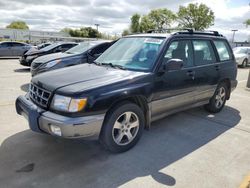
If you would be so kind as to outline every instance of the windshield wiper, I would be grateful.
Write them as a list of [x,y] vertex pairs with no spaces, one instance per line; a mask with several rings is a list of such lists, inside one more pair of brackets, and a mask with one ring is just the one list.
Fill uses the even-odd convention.
[[127,70],[125,69],[127,68],[121,65],[114,64],[110,63],[99,63],[102,65],[107,65],[113,68],[118,68],[123,70]]

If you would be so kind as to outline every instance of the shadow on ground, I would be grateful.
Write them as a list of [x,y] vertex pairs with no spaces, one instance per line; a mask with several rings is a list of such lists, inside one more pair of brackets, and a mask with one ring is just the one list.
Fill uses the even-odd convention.
[[[150,131],[145,131],[141,140],[133,149],[125,153],[119,154],[112,154],[103,149],[97,141],[67,140],[55,138],[50,136],[37,134],[27,130],[16,134],[6,139],[2,144],[0,150],[0,181],[2,185],[9,185],[9,187],[30,187],[30,186],[43,187],[117,187],[126,183],[136,178],[146,176],[151,176],[154,180],[163,185],[172,186],[179,180],[169,174],[161,172],[162,169],[193,152],[219,136],[226,131],[238,124],[241,118],[238,110],[227,107],[221,112],[220,116],[226,116],[231,118],[231,120],[223,123],[217,121],[217,115],[209,117],[207,113],[200,109],[200,108],[170,116],[160,121],[154,123]],[[35,168],[30,168],[30,172],[23,172],[19,170],[30,165]]]
[[20,85],[22,86],[20,87],[22,91],[27,92],[28,92],[29,88],[29,83],[25,83],[27,84]]
[[19,69],[15,69],[14,72],[21,73],[23,73],[30,72],[30,68],[21,68]]

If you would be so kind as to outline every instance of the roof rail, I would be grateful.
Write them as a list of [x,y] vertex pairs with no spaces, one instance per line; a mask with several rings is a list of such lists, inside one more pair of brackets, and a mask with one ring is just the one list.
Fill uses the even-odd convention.
[[194,29],[191,33],[190,31],[188,32],[177,32],[173,35],[184,34],[193,34],[202,35],[217,36],[223,37],[224,36],[217,31],[213,31],[209,30],[205,31],[194,31]]
[[149,30],[145,33],[163,33],[171,31],[189,31],[187,32],[191,33],[195,31],[191,28],[165,28],[163,29],[155,29]]

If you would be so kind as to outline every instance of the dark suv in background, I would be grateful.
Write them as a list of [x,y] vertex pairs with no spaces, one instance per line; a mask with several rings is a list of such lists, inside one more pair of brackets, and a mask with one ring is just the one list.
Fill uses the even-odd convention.
[[20,64],[26,66],[30,66],[33,60],[40,56],[42,56],[48,54],[60,52],[64,52],[73,47],[77,45],[78,45],[78,43],[70,42],[58,42],[60,43],[55,43],[40,49],[33,48],[23,55],[20,59]]
[[137,34],[121,38],[107,50],[93,64],[85,64],[44,73],[36,76],[31,80],[29,91],[26,96],[20,96],[16,101],[16,107],[17,113],[25,116],[28,120],[31,130],[60,137],[69,138],[95,137],[99,139],[103,146],[113,152],[124,152],[133,147],[141,137],[144,128],[149,128],[151,123],[170,114],[203,105],[207,111],[214,113],[221,112],[232,91],[237,86],[237,67],[233,53],[227,40],[217,32],[201,32],[188,30],[170,34],[160,33]]
[[31,67],[31,72],[32,76],[34,76],[40,73],[57,69],[71,66],[84,63],[91,63],[97,58],[107,49],[114,43],[110,41],[101,40],[97,40],[99,41],[85,41],[63,53],[56,53],[42,56],[37,58],[32,62]]

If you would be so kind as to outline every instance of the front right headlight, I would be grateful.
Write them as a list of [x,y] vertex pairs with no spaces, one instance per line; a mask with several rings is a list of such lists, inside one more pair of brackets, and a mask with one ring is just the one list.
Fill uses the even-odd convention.
[[87,102],[87,98],[80,98],[78,99],[64,96],[55,94],[52,101],[51,108],[53,108],[55,110],[66,112],[78,112],[80,111],[86,106]]
[[61,62],[61,59],[56,59],[58,60],[49,61],[51,62],[46,63],[45,67],[48,68],[50,68]]

